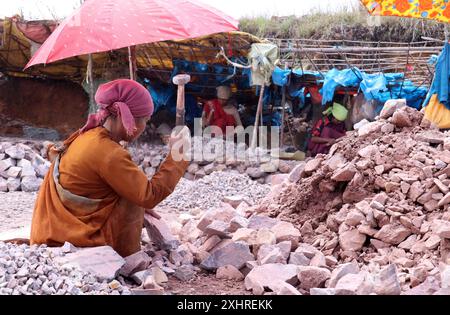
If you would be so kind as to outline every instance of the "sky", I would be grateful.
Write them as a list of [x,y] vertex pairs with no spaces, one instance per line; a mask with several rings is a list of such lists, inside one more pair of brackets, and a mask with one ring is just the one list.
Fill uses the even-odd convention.
[[[349,6],[358,4],[358,0],[199,0],[219,9],[225,13],[235,18],[258,16],[260,15],[269,16],[303,15],[313,10],[332,11],[341,8],[345,8]],[[0,17],[9,16],[22,12],[26,19],[51,19],[55,18],[62,19],[71,13],[76,8],[80,5],[81,0],[0,0]]]

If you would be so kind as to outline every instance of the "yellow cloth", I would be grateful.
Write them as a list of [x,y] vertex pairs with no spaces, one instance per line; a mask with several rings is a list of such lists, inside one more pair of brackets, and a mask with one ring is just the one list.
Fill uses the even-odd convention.
[[380,16],[394,16],[429,19],[446,23],[450,23],[450,6],[446,0],[360,0],[367,9],[371,15]]
[[425,118],[434,123],[441,129],[450,129],[450,110],[446,108],[443,104],[439,102],[437,98],[437,94],[434,94],[431,98],[429,104],[425,108]]

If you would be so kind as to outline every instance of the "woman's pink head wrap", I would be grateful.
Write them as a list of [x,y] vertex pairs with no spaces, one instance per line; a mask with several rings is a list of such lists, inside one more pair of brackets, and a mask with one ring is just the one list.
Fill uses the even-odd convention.
[[131,135],[135,129],[135,118],[139,118],[151,116],[154,109],[154,105],[150,94],[142,85],[135,81],[126,79],[119,79],[100,85],[95,96],[95,100],[99,108],[97,113],[89,115],[86,125],[80,129],[80,133],[82,133],[102,125],[110,115],[116,116],[120,116],[123,125],[127,133]]

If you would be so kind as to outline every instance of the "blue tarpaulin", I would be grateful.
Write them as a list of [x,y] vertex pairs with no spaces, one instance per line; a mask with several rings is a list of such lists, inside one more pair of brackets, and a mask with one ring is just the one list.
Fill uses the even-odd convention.
[[450,44],[446,43],[442,52],[439,56],[436,66],[436,68],[434,80],[424,104],[427,105],[432,95],[437,94],[439,102],[443,104],[447,109],[450,109],[450,97],[449,93],[450,75]]

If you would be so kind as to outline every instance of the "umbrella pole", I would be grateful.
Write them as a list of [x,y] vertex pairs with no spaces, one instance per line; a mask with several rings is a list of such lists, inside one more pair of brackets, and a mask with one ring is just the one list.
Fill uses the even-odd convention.
[[256,116],[254,129],[253,131],[253,135],[251,144],[251,148],[254,149],[256,148],[258,135],[258,129],[260,117],[262,111],[263,99],[265,89],[265,85],[263,84],[261,87],[260,95],[258,103]]
[[129,67],[130,79],[132,80],[136,80],[136,50],[135,46],[130,47],[130,46],[128,47]]
[[93,72],[93,61],[92,54],[89,54],[88,57],[88,61],[87,76],[89,88],[89,111],[92,112],[96,112],[94,97],[94,91]]

